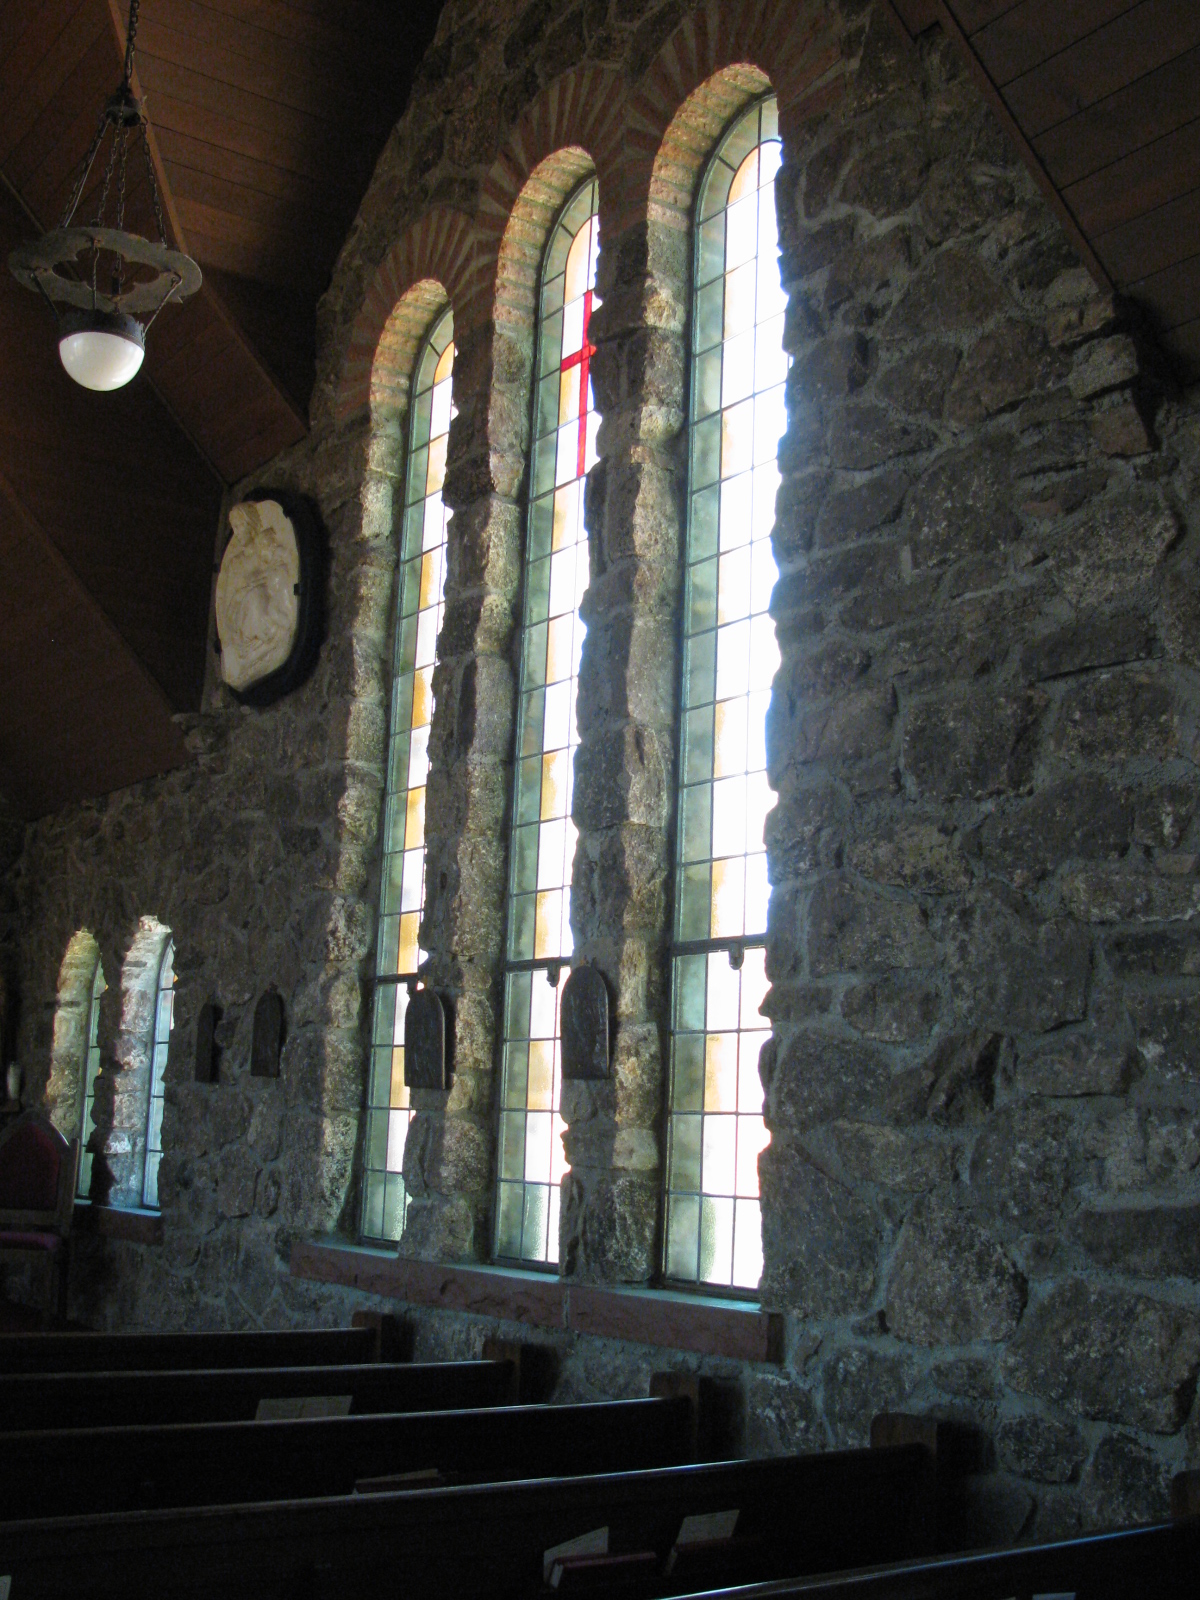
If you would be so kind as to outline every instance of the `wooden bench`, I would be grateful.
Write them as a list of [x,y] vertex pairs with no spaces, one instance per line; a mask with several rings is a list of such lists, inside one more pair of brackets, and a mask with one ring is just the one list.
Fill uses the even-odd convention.
[[7,1519],[38,1516],[52,1506],[56,1515],[348,1495],[362,1481],[433,1468],[444,1477],[489,1481],[643,1469],[690,1461],[695,1431],[692,1403],[684,1397],[556,1406],[531,1406],[249,1423],[238,1422],[0,1434],[0,1503]]
[[765,1584],[692,1593],[688,1600],[964,1600],[1035,1600],[1132,1600],[1143,1595],[1158,1600],[1195,1600],[1200,1570],[1200,1521],[1193,1520],[1108,1532],[1057,1543],[970,1553],[840,1572],[820,1577],[795,1577]]
[[515,1398],[516,1363],[503,1360],[422,1364],[388,1363],[178,1371],[41,1373],[0,1376],[0,1418],[8,1431],[98,1427],[162,1423],[254,1420],[261,1401],[320,1396],[349,1396],[348,1411],[353,1414],[431,1410],[507,1404]]
[[368,1323],[347,1328],[310,1330],[144,1334],[138,1333],[106,1334],[67,1332],[0,1334],[0,1374],[137,1371],[335,1365],[402,1360],[402,1331],[393,1318],[380,1316]]
[[[934,1511],[934,1461],[920,1444],[857,1451],[667,1468],[600,1476],[401,1491],[372,1495],[193,1510],[149,1511],[0,1524],[0,1572],[12,1575],[14,1600],[71,1594],[74,1600],[191,1600],[343,1597],[348,1592],[394,1594],[402,1578],[403,1592],[475,1600],[539,1595],[544,1591],[546,1551],[597,1529],[607,1529],[608,1551],[656,1575],[644,1593],[678,1593],[696,1584],[663,1575],[687,1519],[737,1511],[738,1582],[830,1570],[867,1560],[892,1560],[929,1551]],[[602,1574],[604,1593],[626,1592],[617,1570]]]

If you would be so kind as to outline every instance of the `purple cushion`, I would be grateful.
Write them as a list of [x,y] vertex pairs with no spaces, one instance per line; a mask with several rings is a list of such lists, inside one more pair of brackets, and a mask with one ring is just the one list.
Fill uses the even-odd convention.
[[62,1241],[58,1235],[32,1231],[0,1230],[0,1249],[11,1248],[53,1251],[60,1247]]
[[24,1122],[15,1128],[0,1150],[0,1210],[55,1211],[57,1203],[59,1175],[66,1143],[51,1130],[34,1122]]

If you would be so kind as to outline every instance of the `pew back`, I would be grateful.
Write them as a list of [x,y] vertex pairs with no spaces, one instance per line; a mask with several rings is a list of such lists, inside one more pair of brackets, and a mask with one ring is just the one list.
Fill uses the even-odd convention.
[[[259,1368],[275,1366],[351,1365],[380,1359],[381,1327],[367,1326],[337,1329],[153,1334],[66,1332],[0,1334],[0,1374]],[[384,1350],[384,1358],[396,1360],[396,1355]]]
[[8,1431],[187,1422],[253,1420],[261,1400],[325,1396],[350,1396],[350,1414],[446,1409],[503,1404],[514,1398],[515,1364],[510,1361],[468,1361],[424,1364],[394,1363],[222,1370],[44,1373],[0,1376],[0,1424]]
[[432,1468],[443,1474],[483,1481],[637,1470],[690,1460],[693,1424],[691,1403],[683,1397],[557,1406],[528,1406],[316,1419],[11,1433],[0,1435],[0,1503],[7,1518],[62,1515],[345,1495],[361,1480]]
[[[594,1529],[607,1526],[613,1552],[654,1552],[654,1569],[661,1573],[685,1517],[739,1510],[738,1533],[746,1554],[739,1576],[743,1583],[782,1573],[832,1570],[860,1559],[883,1559],[930,1549],[934,1505],[932,1456],[918,1444],[824,1455],[699,1465],[592,1477],[552,1479],[188,1511],[156,1511],[0,1525],[0,1571],[13,1575],[13,1594],[23,1600],[71,1593],[73,1600],[212,1599],[280,1600],[301,1593],[314,1600],[344,1596],[347,1591],[394,1593],[402,1570],[405,1592],[470,1599],[541,1594],[544,1551]],[[670,1592],[669,1578],[655,1592]]]

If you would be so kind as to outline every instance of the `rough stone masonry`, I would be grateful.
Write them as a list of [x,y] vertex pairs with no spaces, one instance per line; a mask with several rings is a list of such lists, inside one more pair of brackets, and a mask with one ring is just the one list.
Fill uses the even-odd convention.
[[[772,1143],[762,1158],[766,1304],[788,1312],[788,1357],[782,1369],[689,1360],[737,1386],[753,1452],[862,1442],[872,1412],[904,1405],[974,1423],[993,1467],[970,1490],[978,1538],[1041,1537],[1164,1513],[1170,1473],[1200,1460],[1200,784],[1200,395],[1178,392],[1144,328],[1096,289],[947,43],[936,32],[911,50],[870,3],[693,5],[625,0],[493,5],[451,0],[405,116],[388,142],[321,309],[312,437],[256,480],[310,492],[332,536],[329,637],[310,683],[270,712],[243,712],[214,687],[188,729],[189,767],[30,826],[17,867],[23,1058],[36,1084],[48,1081],[59,970],[76,930],[93,932],[109,979],[100,1026],[106,1073],[117,1074],[121,965],[143,915],[175,933],[178,992],[161,1171],[162,1246],[90,1240],[72,1285],[77,1312],[106,1325],[199,1327],[346,1320],[349,1298],[288,1278],[289,1244],[308,1231],[354,1231],[393,583],[392,488],[402,477],[405,373],[395,371],[390,411],[341,405],[354,333],[392,243],[448,210],[479,229],[517,135],[563,86],[602,72],[611,144],[628,143],[622,117],[721,34],[792,41],[815,92],[775,84],[776,59],[733,51],[677,124],[671,158],[686,177],[732,113],[770,79],[779,92],[786,153],[777,188],[792,365],[774,541],[781,575],[772,606],[783,658],[770,712],[770,1040],[761,1063]],[[661,165],[642,213],[593,149],[601,184],[600,463],[588,490],[592,577],[580,707],[575,936],[612,982],[619,1028],[614,1088],[567,1106],[573,1175],[563,1259],[579,1277],[644,1282],[655,1272],[661,1140],[681,483],[688,242]],[[446,497],[455,510],[434,730],[427,948],[459,999],[461,1071],[452,1095],[422,1099],[404,1168],[421,1203],[403,1249],[432,1256],[485,1257],[522,482],[533,325],[519,311],[555,194],[587,165],[576,152],[541,172],[493,306],[455,305],[459,349]],[[638,1393],[662,1353],[563,1334],[559,1395]],[[268,979],[285,995],[289,1030],[279,1082],[248,1077],[252,1001]],[[495,1327],[485,1319],[417,1312],[418,1350],[465,1352]],[[209,997],[222,1003],[220,1085],[190,1081],[194,1018]]]

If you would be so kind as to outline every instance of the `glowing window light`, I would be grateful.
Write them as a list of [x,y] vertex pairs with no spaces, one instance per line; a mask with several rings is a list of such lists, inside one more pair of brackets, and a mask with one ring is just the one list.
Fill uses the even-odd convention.
[[394,980],[416,973],[425,953],[419,948],[419,928],[425,901],[425,807],[434,661],[443,615],[449,513],[442,497],[452,405],[453,319],[448,309],[431,330],[417,366],[411,409],[394,655],[370,1073],[366,1117],[361,1232],[367,1238],[398,1240],[403,1232],[408,1200],[402,1173],[404,1145],[412,1115],[409,1091],[404,1081],[404,1019],[408,996],[405,985]]
[[173,970],[174,942],[168,938],[161,960],[158,976],[152,1052],[150,1093],[148,1111],[142,1205],[151,1208],[158,1208],[158,1176],[162,1153],[162,1124],[165,1099],[165,1073],[173,1021],[175,975]]
[[766,780],[765,717],[780,653],[767,609],[777,573],[770,542],[779,477],[776,448],[786,424],[784,388],[789,363],[781,345],[786,299],[780,284],[773,182],[781,160],[775,100],[767,97],[741,116],[726,133],[701,183],[696,224],[688,522],[672,984],[672,1042],[665,1267],[668,1278],[751,1289],[762,1275],[762,1250],[757,1157],[767,1141],[757,1061],[770,1030],[758,1013],[767,988],[764,949],[768,894],[763,822],[774,800]]
[[83,1071],[83,1090],[79,1137],[81,1146],[77,1190],[78,1195],[86,1197],[90,1194],[93,1160],[92,1152],[85,1147],[93,1130],[92,1117],[96,1083],[100,1068],[100,1049],[98,1040],[100,999],[107,986],[105,982],[101,963],[97,961],[90,994],[87,1042]]
[[589,179],[568,199],[551,234],[542,265],[529,519],[527,535],[514,811],[511,841],[504,1012],[504,1061],[499,1133],[495,1252],[498,1256],[539,1263],[557,1262],[560,1183],[567,1169],[562,1143],[559,999],[573,947],[570,925],[570,884],[577,835],[571,816],[574,753],[577,746],[576,691],[584,628],[578,610],[590,575],[583,512],[584,478],[596,460],[597,423],[589,369],[594,350],[589,337],[599,243],[596,182]]

